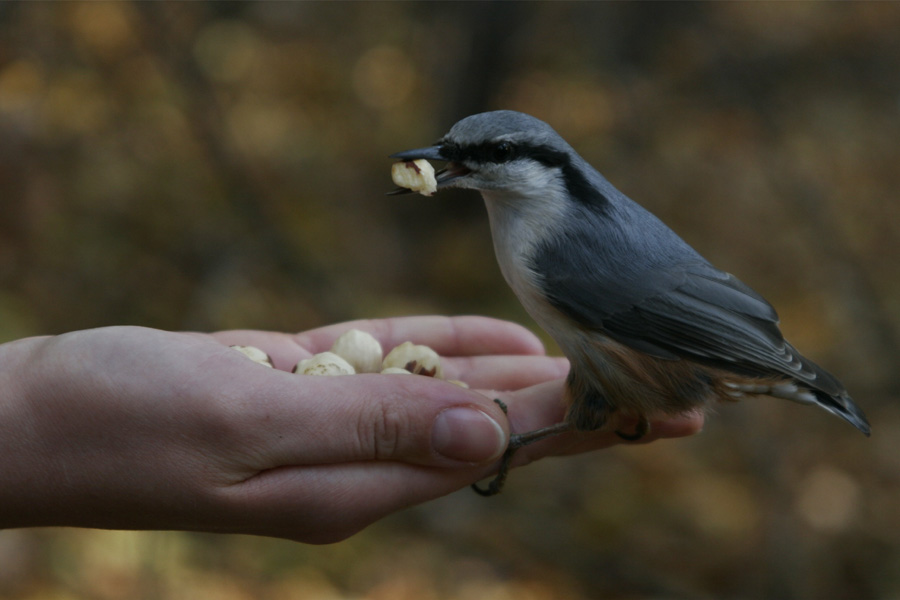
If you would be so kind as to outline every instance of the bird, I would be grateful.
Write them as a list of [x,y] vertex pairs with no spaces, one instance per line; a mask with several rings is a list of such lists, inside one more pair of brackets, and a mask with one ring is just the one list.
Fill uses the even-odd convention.
[[715,267],[652,213],[622,193],[586,161],[547,123],[527,114],[506,109],[470,115],[453,125],[447,134],[431,146],[392,154],[398,161],[435,160],[447,163],[436,175],[437,189],[456,188],[479,190],[486,206],[496,258],[504,278],[529,315],[558,345],[571,364],[565,383],[566,414],[562,422],[537,430],[512,435],[496,476],[486,489],[473,486],[481,495],[494,495],[502,489],[513,453],[525,445],[568,430],[591,431],[616,427],[621,423],[636,423],[633,432],[614,430],[625,439],[638,439],[649,433],[649,417],[700,412],[720,401],[733,401],[744,397],[769,396],[821,407],[870,436],[870,425],[839,379],[798,352],[782,335],[776,310],[759,294],[731,274]]

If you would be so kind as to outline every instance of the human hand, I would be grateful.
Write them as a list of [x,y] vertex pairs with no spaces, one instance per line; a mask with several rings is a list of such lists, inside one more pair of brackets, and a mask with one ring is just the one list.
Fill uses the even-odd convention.
[[[500,397],[509,405],[513,430],[522,431],[562,419],[561,381],[568,367],[564,360],[546,357],[535,336],[510,323],[475,317],[414,317],[336,325],[296,335],[249,331],[223,332],[211,335],[167,332],[131,327],[94,329],[48,338],[33,338],[0,346],[0,449],[5,460],[0,472],[0,527],[58,525],[135,529],[176,529],[256,534],[320,543],[343,539],[390,512],[452,492],[490,474],[508,439],[510,424],[491,398]],[[329,348],[334,339],[351,326],[372,332],[387,349],[407,340],[430,345],[442,355],[446,377],[465,380],[474,388],[513,390],[485,395],[426,377],[365,375],[338,377],[300,377],[286,372],[301,358]],[[524,459],[609,446],[619,439],[605,434],[570,434],[523,449]],[[273,357],[277,370],[258,366],[225,345],[246,344],[262,347]],[[682,419],[654,425],[655,436],[687,435],[699,428],[699,420]]]

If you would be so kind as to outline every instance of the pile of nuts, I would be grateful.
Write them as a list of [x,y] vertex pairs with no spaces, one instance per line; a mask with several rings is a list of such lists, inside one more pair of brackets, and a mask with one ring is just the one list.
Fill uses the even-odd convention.
[[[301,375],[348,375],[366,373],[397,374],[409,375],[414,374],[443,379],[443,371],[439,356],[432,348],[407,341],[395,347],[385,357],[380,343],[369,333],[351,328],[336,340],[329,351],[316,354],[297,363],[292,372]],[[251,346],[241,346],[235,345],[230,346],[257,363],[273,368],[271,358],[261,349]],[[447,380],[463,387],[468,387],[465,383],[457,380]]]

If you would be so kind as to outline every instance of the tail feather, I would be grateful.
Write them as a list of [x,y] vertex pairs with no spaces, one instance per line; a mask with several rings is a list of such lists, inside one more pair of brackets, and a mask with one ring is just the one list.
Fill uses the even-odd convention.
[[819,390],[813,390],[817,400],[817,404],[826,410],[845,420],[854,426],[867,436],[871,434],[871,427],[864,413],[853,401],[847,392],[842,390],[838,395],[830,395]]
[[852,400],[842,383],[833,375],[812,361],[802,355],[790,344],[785,343],[786,351],[785,356],[790,358],[790,364],[781,364],[777,369],[779,374],[789,379],[775,384],[763,379],[763,375],[771,375],[760,370],[754,374],[758,381],[735,381],[727,385],[730,389],[728,393],[731,397],[739,397],[743,394],[764,394],[805,404],[815,404],[850,423],[866,435],[870,435],[871,429],[865,414]]
[[810,373],[812,375],[796,378],[815,395],[816,404],[847,421],[867,436],[870,436],[871,429],[865,414],[853,401],[841,382],[830,373],[809,359],[797,353],[797,356],[803,364],[803,371]]

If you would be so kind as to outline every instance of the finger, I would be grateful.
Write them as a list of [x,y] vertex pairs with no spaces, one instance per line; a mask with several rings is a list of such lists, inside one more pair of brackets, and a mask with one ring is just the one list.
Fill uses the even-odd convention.
[[445,317],[441,316],[420,316],[356,321],[332,325],[296,335],[297,343],[313,352],[328,350],[337,338],[345,331],[354,328],[369,332],[378,339],[386,351],[406,341],[427,345],[444,357],[497,354],[524,355],[544,355],[543,345],[533,333],[521,326],[510,322],[476,316]]
[[[613,432],[588,432],[580,434],[576,434],[568,439],[563,438],[557,447],[548,447],[544,449],[556,456],[564,456],[584,453],[608,447],[617,444],[645,444],[664,439],[684,437],[694,435],[702,431],[704,420],[702,413],[692,413],[667,419],[651,421],[649,433],[638,441],[626,441],[622,439]],[[533,461],[548,454],[538,454],[530,457]]]
[[[325,466],[289,467],[267,471],[228,489],[226,493],[237,518],[245,521],[238,532],[289,538],[309,543],[332,543],[346,538],[387,515],[400,509],[452,493],[488,476],[491,468],[481,467],[454,469],[433,468],[396,462],[359,462]],[[583,434],[583,450],[604,447],[618,442],[612,434]],[[699,417],[693,417],[671,421],[680,424],[669,432],[682,434],[693,430]],[[539,453],[526,458],[540,458]]]
[[531,431],[558,423],[564,420],[567,407],[565,400],[565,383],[563,379],[550,380],[518,391],[494,393],[487,391],[482,392],[491,397],[500,397],[508,406],[507,414],[510,422],[510,429],[514,432],[522,432]]
[[245,345],[254,346],[261,349],[269,355],[275,368],[284,371],[290,371],[302,359],[310,357],[313,353],[299,345],[294,335],[285,333],[254,330],[228,330],[205,335],[221,344],[228,345]]
[[332,325],[297,334],[249,330],[232,330],[213,333],[211,337],[226,345],[251,345],[261,348],[271,357],[275,367],[282,370],[291,370],[298,361],[315,353],[329,350],[337,338],[347,330],[355,328],[370,332],[379,340],[386,352],[403,342],[410,341],[430,346],[444,358],[498,354],[515,355],[544,355],[544,349],[539,339],[526,329],[513,323],[482,317],[471,316],[455,317],[426,316],[422,317],[407,317],[379,320],[361,320]]
[[289,467],[268,471],[239,484],[225,489],[223,497],[232,514],[217,519],[236,523],[236,532],[287,538],[309,543],[333,543],[349,537],[374,522],[398,510],[443,496],[468,486],[489,474],[489,468],[441,469],[395,462],[369,462],[307,467]]
[[[387,515],[406,507],[426,502],[459,490],[490,475],[491,469],[485,466],[455,469],[441,469],[395,462],[358,462],[324,466],[287,467],[264,472],[224,491],[237,523],[237,532],[288,538],[309,543],[332,543],[346,538]],[[610,434],[584,434],[584,449],[595,449],[617,443]],[[665,422],[680,423],[669,432],[682,434],[694,431],[699,416]],[[539,453],[528,458],[540,458]]]
[[[514,392],[499,395],[506,402],[511,432],[516,433],[531,431],[561,422],[565,419],[566,406],[564,396],[564,381],[551,381]],[[518,466],[550,455],[569,455],[601,449],[626,442],[611,430],[590,432],[573,431],[550,437],[522,448],[517,452],[513,465]],[[650,427],[650,432],[637,443],[647,443],[663,438],[693,435],[702,429],[703,417],[698,412],[686,415],[652,420]]]
[[442,360],[445,378],[463,381],[471,387],[481,389],[516,390],[552,380],[564,378],[569,371],[569,363],[565,358],[542,356],[482,356],[478,357],[461,357]]
[[499,407],[488,398],[474,391],[431,378],[407,375],[362,375],[327,377],[294,375],[266,369],[254,369],[252,380],[241,378],[239,394],[245,398],[234,418],[240,420],[244,447],[249,448],[243,467],[247,473],[287,465],[310,465],[371,460],[403,462],[450,467],[489,462],[501,455],[508,441],[507,421]]

